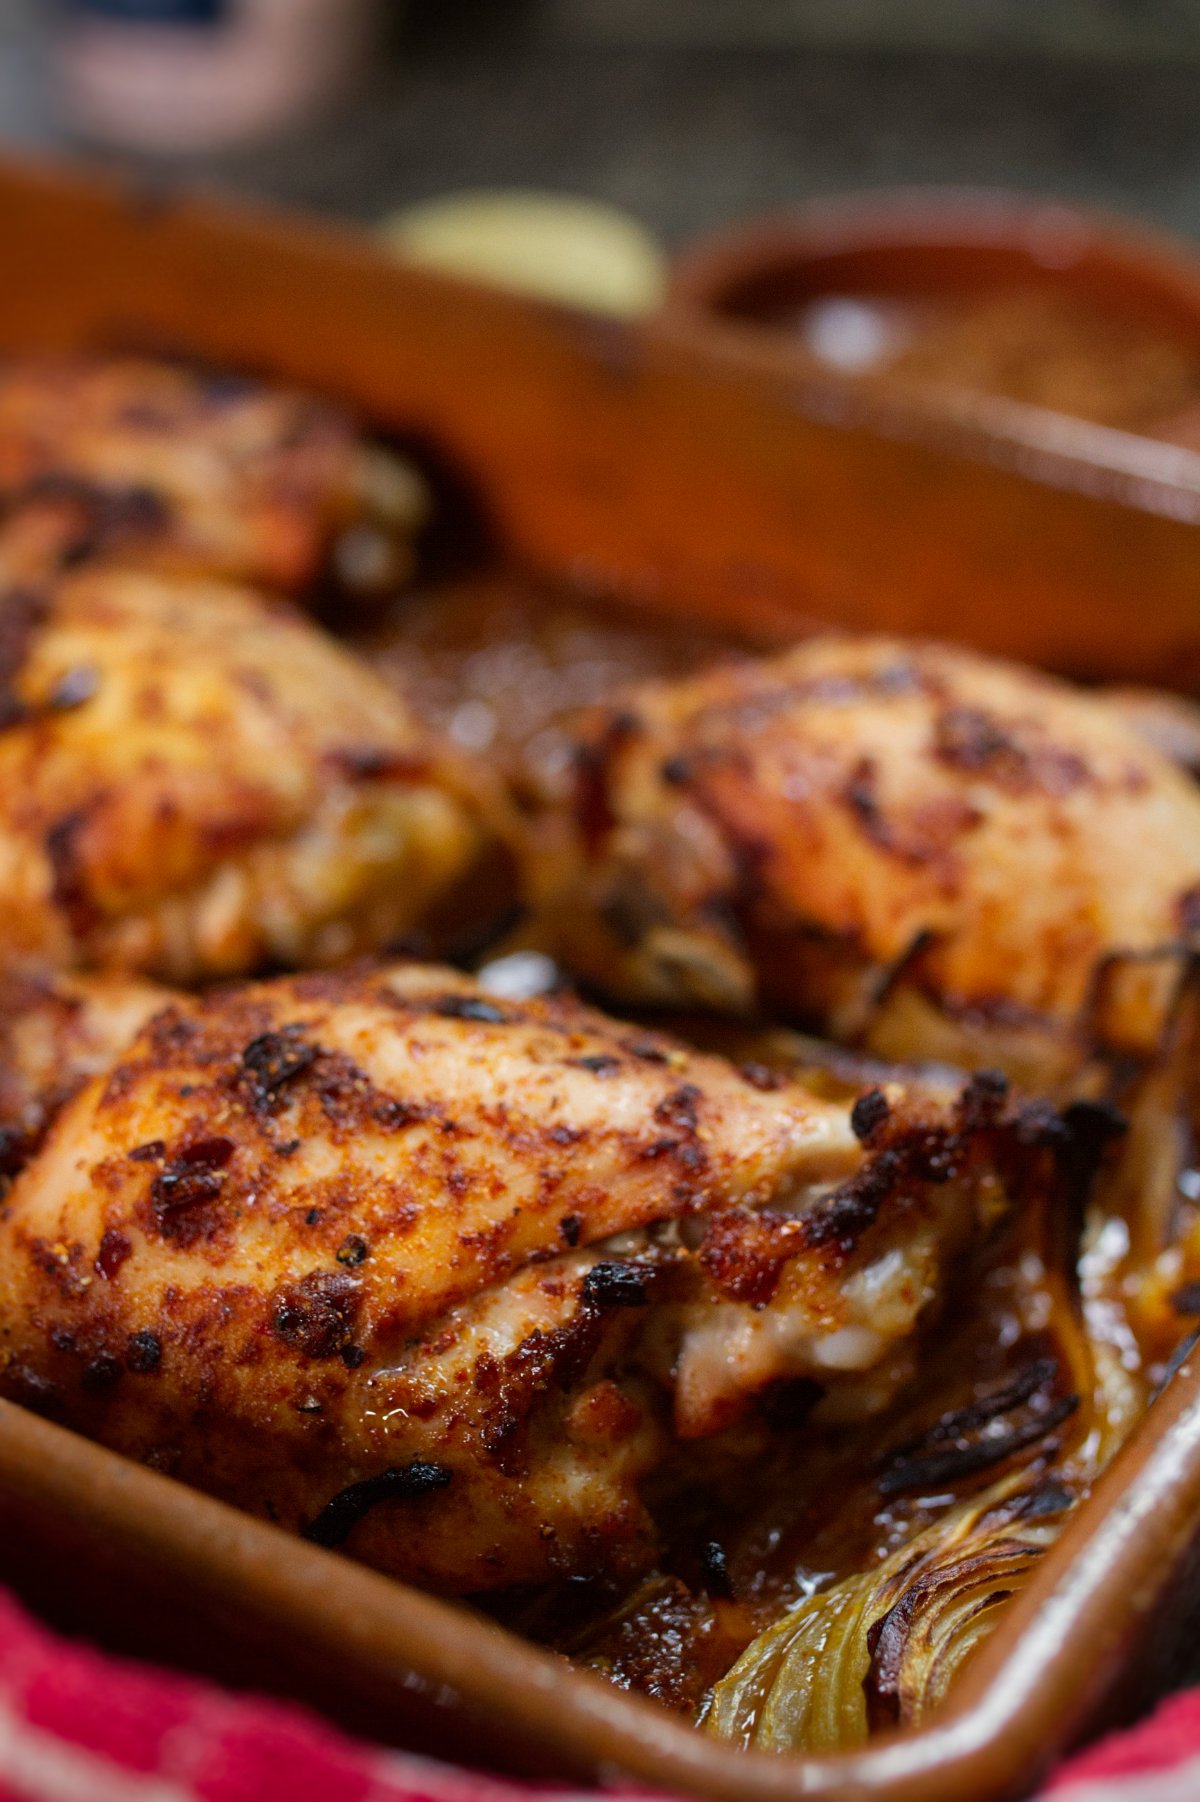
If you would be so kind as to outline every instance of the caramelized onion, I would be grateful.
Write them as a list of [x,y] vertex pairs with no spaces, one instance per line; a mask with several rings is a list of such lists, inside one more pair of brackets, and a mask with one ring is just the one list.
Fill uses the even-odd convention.
[[879,1726],[916,1723],[944,1696],[953,1678],[993,1624],[997,1609],[1025,1583],[1075,1498],[1060,1483],[1022,1471],[1008,1477],[912,1539],[882,1563],[800,1603],[753,1642],[714,1689],[704,1723],[709,1732],[748,1747],[781,1751],[829,1752],[859,1745]]

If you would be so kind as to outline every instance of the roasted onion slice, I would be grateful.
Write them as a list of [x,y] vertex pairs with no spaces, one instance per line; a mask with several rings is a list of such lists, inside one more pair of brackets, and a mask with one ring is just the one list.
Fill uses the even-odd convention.
[[877,1726],[917,1723],[945,1694],[953,1678],[991,1628],[997,1611],[1027,1580],[1073,1502],[1071,1492],[1056,1481],[1024,1472],[1006,1477],[905,1544],[882,1563],[803,1601],[756,1639],[714,1689],[704,1723],[709,1732],[745,1746],[776,1751],[830,1752],[860,1745]]

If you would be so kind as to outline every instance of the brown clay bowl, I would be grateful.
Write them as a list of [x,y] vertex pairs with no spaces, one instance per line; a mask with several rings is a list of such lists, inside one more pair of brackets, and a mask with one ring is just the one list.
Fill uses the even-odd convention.
[[672,313],[705,313],[724,321],[778,328],[808,302],[830,293],[895,299],[979,293],[1017,283],[1048,288],[1154,322],[1200,347],[1200,253],[1185,241],[1124,220],[1070,204],[1007,191],[945,188],[896,188],[825,199],[720,230],[687,246],[674,263],[667,306]]

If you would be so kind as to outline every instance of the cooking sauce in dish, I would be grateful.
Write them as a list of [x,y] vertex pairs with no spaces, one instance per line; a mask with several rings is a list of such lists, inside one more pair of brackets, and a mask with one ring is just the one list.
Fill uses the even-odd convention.
[[889,386],[966,390],[1028,403],[1116,428],[1186,442],[1200,433],[1200,349],[1167,328],[1031,283],[973,294],[929,296],[824,293],[772,322],[793,329],[815,361],[852,376],[887,379]]
[[565,724],[573,714],[635,681],[684,675],[747,647],[733,635],[700,626],[684,632],[676,620],[660,620],[621,603],[552,585],[530,574],[502,567],[467,573],[449,581],[428,584],[398,599],[381,619],[351,640],[420,715],[466,751],[495,761],[521,799],[533,803],[553,793],[568,772],[569,752]]

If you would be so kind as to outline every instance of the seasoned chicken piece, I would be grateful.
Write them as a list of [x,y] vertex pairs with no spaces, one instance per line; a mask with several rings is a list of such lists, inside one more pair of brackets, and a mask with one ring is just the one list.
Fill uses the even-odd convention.
[[0,368],[0,567],[6,580],[32,579],[84,558],[116,559],[186,573],[229,576],[294,591],[311,585],[330,559],[349,584],[389,587],[411,567],[411,539],[425,512],[424,486],[408,465],[368,448],[340,410],[303,393],[218,373],[135,358],[81,358],[55,361],[19,361]]
[[[0,1224],[0,1388],[129,1454],[389,1571],[448,1592],[647,1566],[656,1534],[641,1488],[687,1440],[722,1438],[780,1379],[809,1378],[843,1416],[885,1405],[909,1367],[916,1326],[1007,1207],[1033,1207],[1052,1190],[1072,1134],[1051,1108],[1011,1108],[1001,1079],[979,1078],[951,1102],[895,1087],[870,1091],[852,1107],[558,999],[503,1003],[448,969],[418,965],[294,977],[166,1003],[98,1073],[89,1039],[79,1085],[12,1182]],[[10,1042],[18,1094],[36,1087],[45,1068],[45,1025]],[[78,1074],[59,1068],[53,1080],[70,1091]]]
[[222,584],[87,567],[40,593],[9,594],[0,604],[0,964],[8,968],[85,966],[150,972],[186,980],[250,970],[268,960],[306,965],[381,946],[420,922],[430,904],[464,873],[483,837],[463,767],[440,750],[378,678],[286,606]]
[[1033,672],[939,645],[843,637],[810,640],[783,656],[633,690],[584,725],[574,805],[531,866],[542,946],[615,996],[750,1012],[757,1004],[884,1056],[994,1065],[1043,1084],[1064,1077],[1095,1047],[1140,1058],[1155,1051],[1179,976],[1181,949],[1200,929],[1200,793],[1100,699]]
[[27,1158],[60,1106],[90,1077],[109,1067],[149,1018],[163,1008],[171,993],[155,983],[123,975],[78,977],[60,974],[49,977],[8,976],[0,979],[0,1176],[11,1174]]

